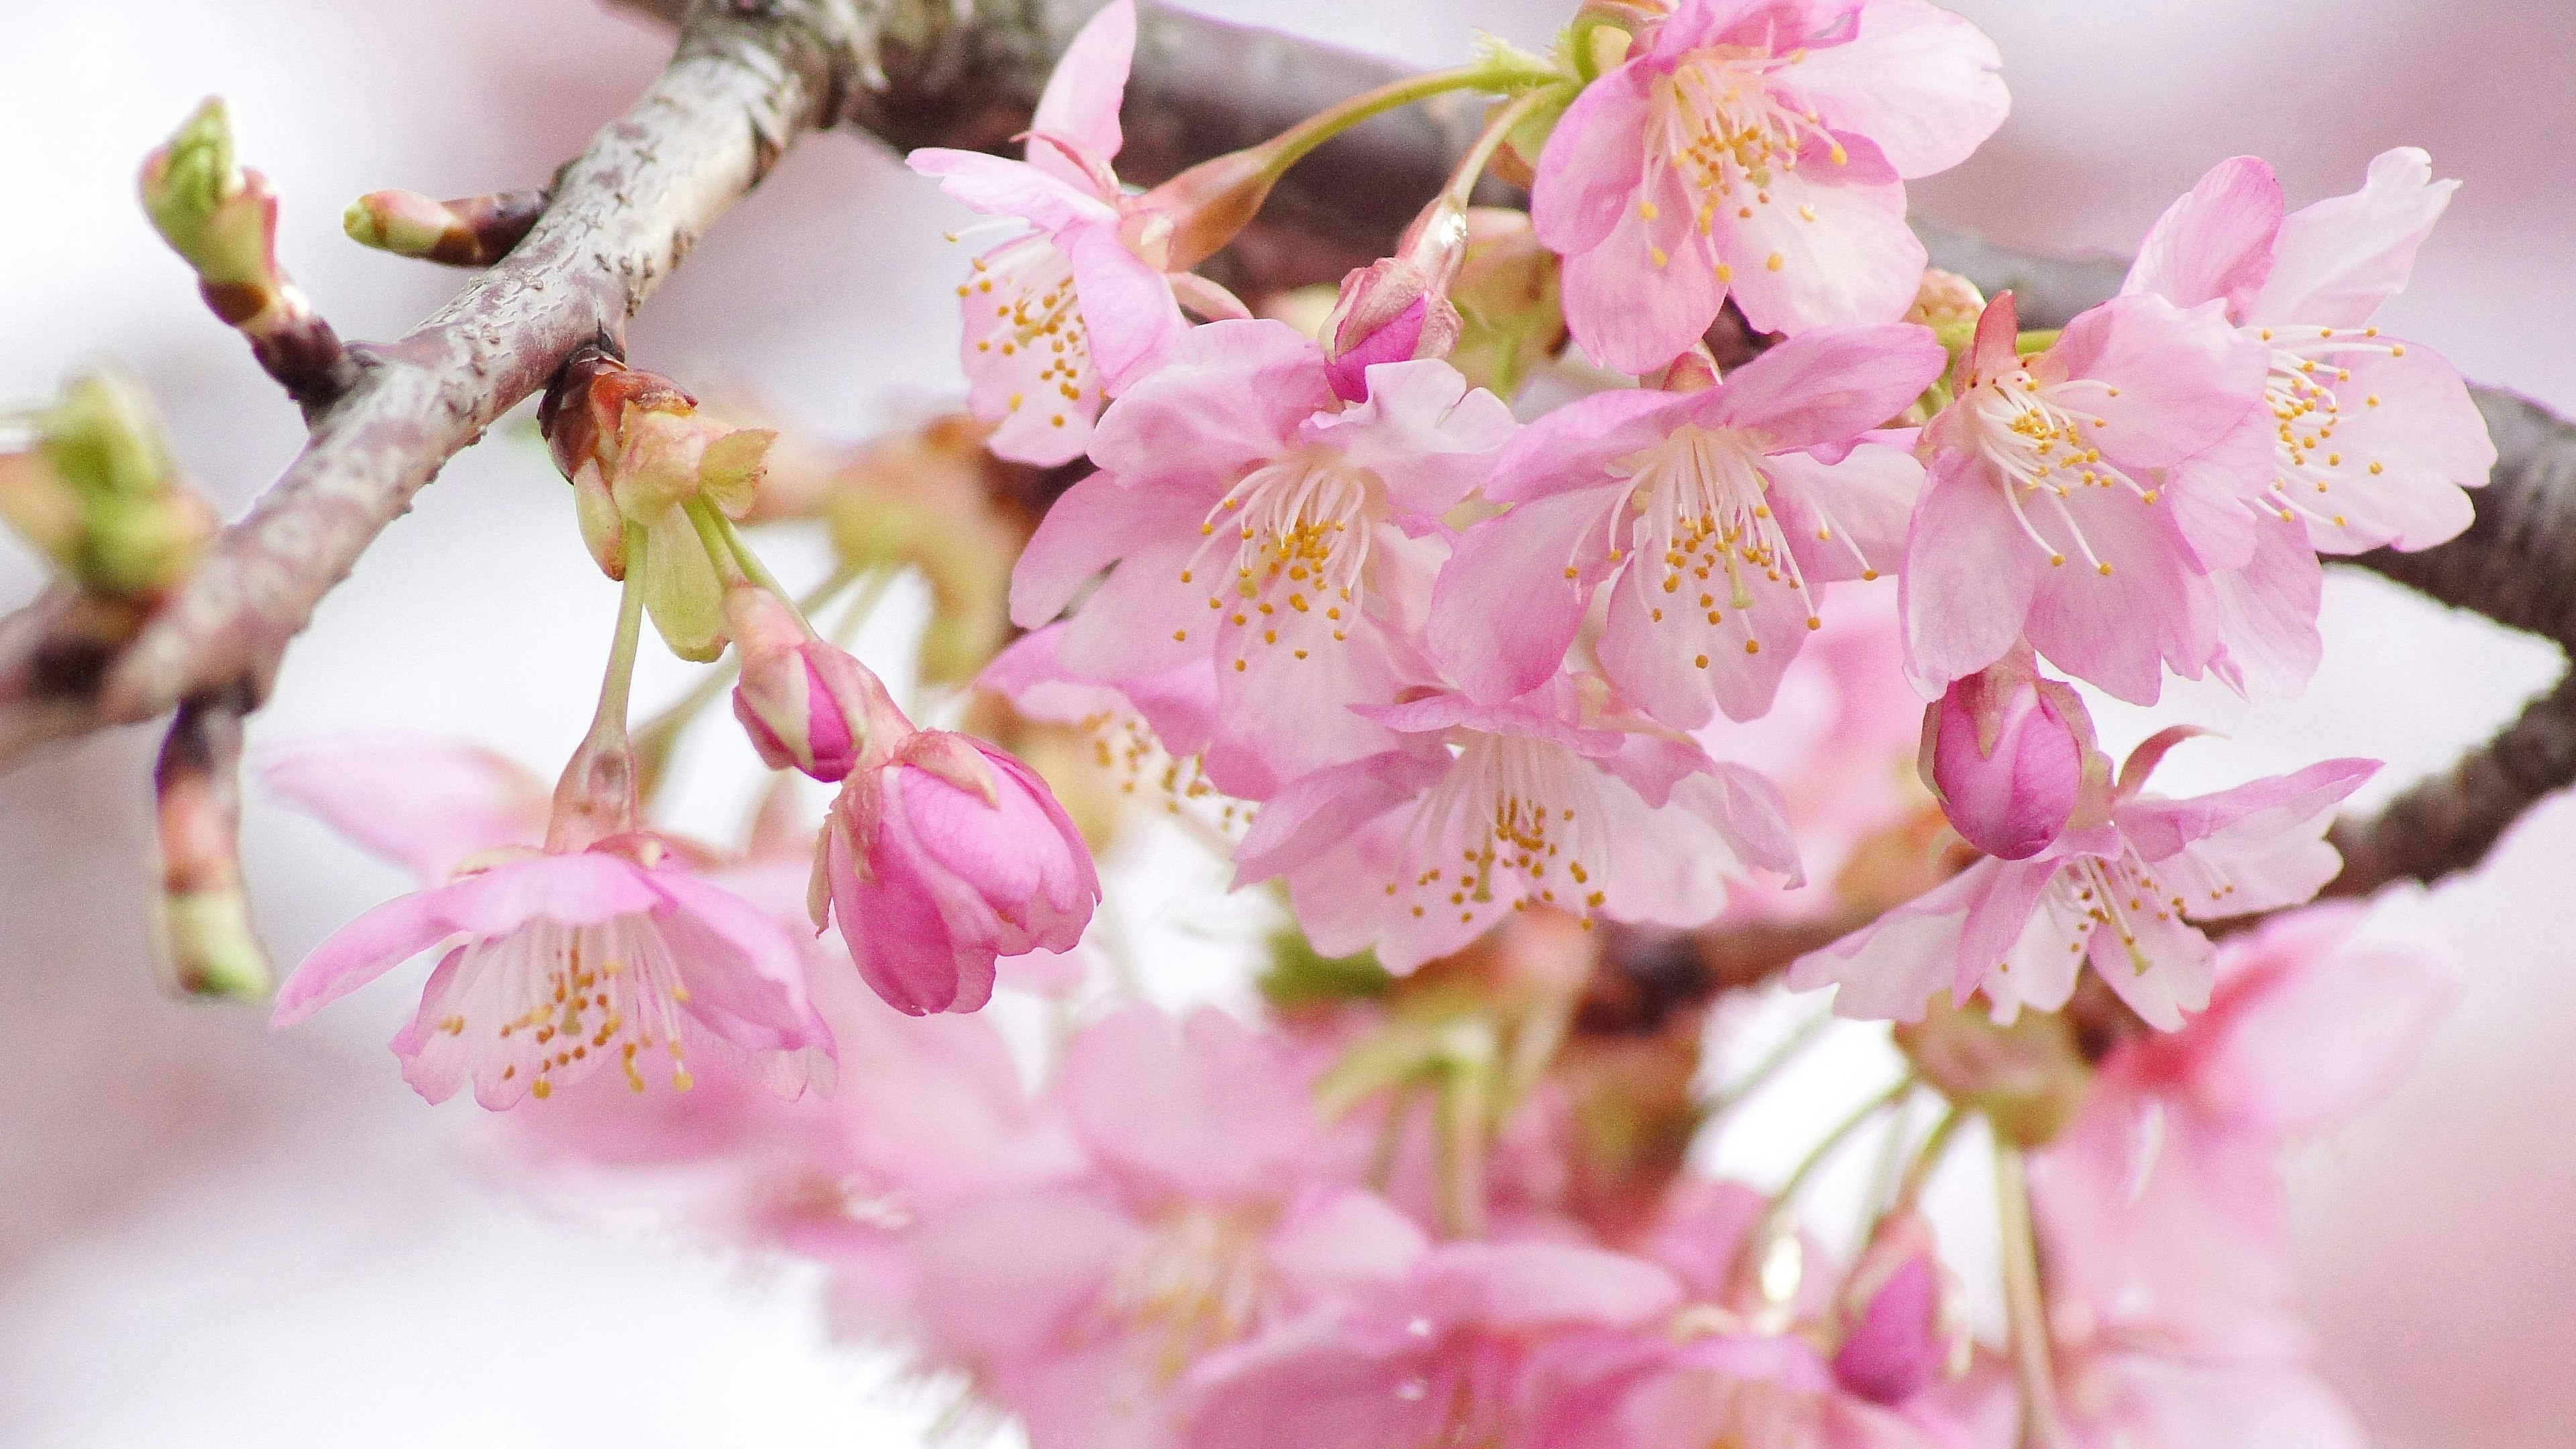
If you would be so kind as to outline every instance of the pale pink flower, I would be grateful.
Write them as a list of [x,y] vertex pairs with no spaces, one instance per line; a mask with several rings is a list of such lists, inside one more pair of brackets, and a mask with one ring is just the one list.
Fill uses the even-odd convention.
[[2008,292],[1988,304],[1957,380],[1957,399],[1922,431],[1929,476],[1907,540],[1901,583],[1909,670],[1927,696],[1996,661],[2022,636],[2058,667],[2131,703],[2153,703],[2165,668],[2195,679],[2226,649],[2285,648],[2263,626],[2314,634],[2314,619],[2226,609],[2210,574],[2259,567],[2254,522],[2235,499],[2244,475],[2261,467],[2230,446],[2261,402],[2266,360],[2262,346],[2236,335],[2214,303],[2185,313],[2157,296],[2124,296],[2077,316],[2053,345],[2029,358],[2016,355],[2017,311]]
[[2089,717],[2078,695],[2066,684],[2039,676],[2028,646],[2018,646],[1995,665],[1957,681],[1925,712],[1920,771],[1960,836],[1981,852],[2008,860],[2028,859],[2054,840],[2073,816],[2089,765],[2098,759]]
[[1058,1098],[1086,1165],[1074,1174],[956,1199],[918,1221],[903,1245],[931,1362],[967,1368],[988,1393],[1021,1414],[1037,1447],[1167,1443],[1175,1382],[1195,1361],[1358,1285],[1394,1279],[1428,1247],[1422,1231],[1379,1197],[1343,1183],[1338,1152],[1316,1119],[1309,1082],[1278,1042],[1210,1008],[1175,1022],[1151,1007],[1132,1007],[1088,1026],[1067,1048]]
[[2418,249],[2459,183],[2433,180],[2425,151],[2395,148],[2373,159],[2363,189],[2288,213],[2271,167],[2251,156],[2224,160],[2167,210],[2148,234],[2123,290],[2153,294],[2187,308],[2222,301],[2227,316],[2270,360],[2258,426],[2270,443],[2271,468],[2248,480],[2247,501],[2269,517],[2303,530],[2314,550],[2343,555],[2385,545],[2411,551],[2445,541],[2467,528],[2474,511],[2464,488],[2483,485],[2497,453],[2456,369],[2431,349],[2383,336],[2372,322],[2381,306],[2405,285]]
[[1797,332],[1820,325],[1895,322],[1915,297],[1926,254],[1906,224],[1903,181],[1955,166],[2001,123],[2009,105],[1992,42],[1965,20],[1917,0],[1684,0],[1641,33],[1624,60],[1590,83],[1558,122],[1537,165],[1531,212],[1540,241],[1564,256],[1564,309],[1575,340],[1600,365],[1640,375],[1660,367],[1699,340],[1730,293],[1755,330]]
[[1191,330],[1163,365],[1120,397],[1103,418],[1091,452],[1100,468],[1052,507],[1015,568],[1012,592],[1013,621],[1031,629],[1052,620],[1104,566],[1112,570],[1074,615],[1057,655],[1077,675],[1115,684],[1214,659],[1221,726],[1282,776],[1392,748],[1393,736],[1349,706],[1384,703],[1430,674],[1408,641],[1426,612],[1443,547],[1438,519],[1482,482],[1514,425],[1505,406],[1437,359],[1370,366],[1366,401],[1345,405],[1332,389],[1320,347],[1282,322],[1219,322]]
[[381,904],[314,948],[280,992],[273,1022],[286,1027],[427,949],[442,952],[414,1018],[393,1041],[407,1080],[427,1101],[442,1102],[470,1079],[479,1104],[497,1110],[596,1074],[611,1065],[634,1092],[659,1079],[682,1091],[690,1087],[689,1053],[732,1054],[750,1061],[780,1095],[799,1095],[831,1052],[830,1033],[806,1000],[804,964],[793,941],[776,923],[736,896],[676,865],[658,837],[628,834],[567,852],[520,851],[466,866],[455,881]]
[[1175,802],[1204,799],[1218,793],[1244,799],[1265,797],[1276,786],[1267,764],[1217,728],[1221,710],[1213,661],[1199,658],[1154,675],[1131,676],[1112,686],[1088,680],[1065,666],[1059,653],[1070,624],[1061,621],[1029,632],[1003,650],[977,677],[976,686],[1000,692],[1028,718],[1082,727],[1099,741],[1104,765],[1124,774],[1127,787],[1154,786]]
[[959,291],[966,326],[962,352],[974,415],[999,425],[987,444],[1002,457],[1048,467],[1081,456],[1105,400],[1151,366],[1187,328],[1174,296],[1177,285],[1201,315],[1242,317],[1242,305],[1213,285],[1164,267],[1172,224],[1125,195],[1110,164],[1124,144],[1118,112],[1132,57],[1136,24],[1132,0],[1115,0],[1086,22],[1055,69],[1036,109],[1023,162],[944,148],[915,149],[907,159],[914,171],[940,178],[945,193],[981,213],[1025,220],[1033,230],[981,256]]
[[1532,1354],[1555,1337],[1588,1329],[1633,1329],[1662,1320],[1681,1301],[1680,1285],[1652,1262],[1596,1248],[1550,1241],[1448,1242],[1421,1255],[1399,1279],[1359,1290],[1201,1361],[1185,1383],[1183,1442],[1191,1449],[1385,1449],[1389,1446],[1526,1443],[1524,1376]]
[[1787,980],[1800,991],[1838,984],[1836,1014],[1863,1019],[1919,1020],[1932,995],[1947,989],[1958,1004],[1982,990],[1999,1022],[2012,1020],[2023,1006],[2052,1011],[2065,1004],[2086,961],[2145,1022],[2170,1032],[2210,1002],[2215,948],[2192,920],[2221,918],[2303,903],[2336,874],[2341,857],[2322,837],[2337,804],[2377,770],[2377,761],[2340,758],[2208,795],[2178,800],[2141,793],[2146,775],[2180,732],[2166,732],[2138,747],[2122,770],[2115,793],[2094,790],[2064,834],[2027,860],[1981,859],[1953,879],[1835,944],[1797,960]]
[[990,999],[998,958],[1036,950],[1067,951],[1079,943],[1101,891],[1089,849],[1043,780],[1011,755],[959,733],[912,729],[880,690],[868,757],[847,779],[832,805],[809,887],[809,908],[818,930],[835,918],[861,975],[887,1003],[908,1014],[978,1010]]
[[1236,852],[1237,885],[1284,875],[1299,919],[1317,950],[1339,956],[1373,945],[1381,964],[1399,973],[1462,947],[1516,908],[1546,905],[1581,916],[1674,926],[1700,925],[1723,909],[1727,879],[1758,869],[1795,877],[1796,855],[1776,788],[1755,772],[1713,760],[1695,743],[1601,708],[1597,692],[1562,676],[1519,700],[1487,707],[1447,691],[1369,712],[1404,747],[1297,778],[1269,800]]
[[1511,510],[1470,530],[1441,574],[1425,642],[1450,675],[1480,701],[1508,700],[1545,682],[1567,654],[1595,589],[1611,589],[1607,626],[1596,649],[1604,671],[1625,697],[1674,728],[1697,728],[1720,710],[1738,720],[1760,717],[1809,631],[1820,626],[1822,584],[1894,569],[1922,474],[1906,450],[1871,436],[1940,376],[1946,354],[1924,327],[1820,328],[1772,348],[1713,387],[1689,394],[1617,389],[1580,400],[1529,425],[1507,447],[1484,491]]

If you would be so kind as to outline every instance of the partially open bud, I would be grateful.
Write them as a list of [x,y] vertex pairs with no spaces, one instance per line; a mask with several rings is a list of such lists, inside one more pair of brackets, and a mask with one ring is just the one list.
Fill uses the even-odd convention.
[[463,267],[483,267],[498,261],[527,234],[544,208],[544,193],[525,190],[443,201],[403,189],[375,191],[359,198],[343,214],[345,234],[363,245],[398,255]]
[[1885,1405],[1901,1404],[1932,1384],[1966,1347],[1967,1327],[1960,1284],[1939,1260],[1931,1223],[1909,1206],[1883,1216],[1842,1287],[1836,1307],[1845,1335],[1831,1365],[1836,1380],[1849,1393]]
[[576,356],[557,377],[540,410],[540,422],[557,465],[573,484],[585,544],[610,578],[623,578],[638,556],[624,538],[629,526],[641,530],[644,602],[657,630],[675,655],[703,662],[717,658],[725,645],[722,588],[734,571],[731,560],[711,553],[698,509],[737,519],[750,510],[775,433],[764,429],[737,429],[698,412],[696,401],[665,378],[626,366],[594,348]]
[[118,599],[145,598],[179,581],[216,529],[215,512],[180,477],[148,395],[119,373],[97,372],[73,376],[53,405],[33,416],[34,449],[0,456],[0,518],[46,556],[66,578],[89,594]]
[[291,290],[277,271],[273,249],[277,199],[260,173],[237,166],[226,108],[220,98],[208,98],[170,141],[147,157],[139,182],[145,211],[167,243],[198,273],[206,301],[227,323],[250,330],[261,313],[288,301]]
[[1230,243],[1257,215],[1279,175],[1285,171],[1283,137],[1255,147],[1229,153],[1198,164],[1145,193],[1124,208],[1119,230],[1121,239],[1139,258],[1163,272],[1186,272]]
[[1461,320],[1447,293],[1464,259],[1468,235],[1465,209],[1444,196],[1425,209],[1407,231],[1395,254],[1347,274],[1324,334],[1328,377],[1338,396],[1353,402],[1366,397],[1366,368],[1373,364],[1446,356],[1461,335]]
[[1462,322],[1460,335],[1450,357],[1470,382],[1509,400],[1516,394],[1523,379],[1556,352],[1567,337],[1560,297],[1560,263],[1537,239],[1527,215],[1517,210],[1478,207],[1466,211],[1467,237],[1464,255],[1448,294]]
[[1926,709],[1919,759],[1920,774],[1961,836],[1978,849],[2002,859],[2023,860],[2047,847],[2063,831],[2075,809],[2094,750],[2090,718],[2071,686],[2039,676],[2030,646],[2022,643],[1993,666],[1953,683],[1942,699]]
[[787,604],[755,585],[737,584],[726,590],[725,615],[742,663],[732,708],[763,761],[773,769],[796,769],[824,782],[840,782],[857,765],[868,739],[876,702],[886,698],[883,688],[853,657],[806,632]]

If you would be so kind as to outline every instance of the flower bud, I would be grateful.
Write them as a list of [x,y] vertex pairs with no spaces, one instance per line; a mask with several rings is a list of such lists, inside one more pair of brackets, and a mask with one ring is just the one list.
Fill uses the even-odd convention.
[[2074,811],[2093,749],[2090,719],[2070,686],[2040,677],[2026,643],[1990,668],[1953,683],[1942,699],[1926,710],[1919,761],[1922,776],[1960,836],[1978,849],[2002,859],[2023,860],[2047,847],[2065,828]]
[[100,372],[72,377],[55,403],[33,417],[36,447],[27,453],[0,454],[0,517],[49,559],[65,577],[90,594],[118,599],[146,598],[182,578],[217,528],[214,510],[181,480],[148,395],[122,375]]
[[462,267],[491,266],[523,239],[542,211],[545,199],[539,191],[514,191],[443,202],[408,190],[393,189],[371,192],[349,205],[343,216],[344,231],[354,242],[393,254]]
[[784,602],[757,586],[736,583],[726,591],[725,616],[741,660],[740,677],[733,694],[733,710],[763,761],[773,769],[796,769],[827,783],[840,781],[856,767],[868,736],[873,699],[884,695],[883,689],[852,656],[809,634]]
[[2039,1148],[2054,1140],[2082,1107],[2094,1074],[2083,1042],[2066,1014],[2024,1011],[2010,1025],[1996,1025],[1984,1011],[1957,1008],[1942,997],[1934,999],[1921,1022],[1897,1025],[1894,1039],[1920,1076],[1955,1104],[1983,1116],[1999,1139],[2024,1148]]
[[1565,338],[1558,258],[1538,242],[1526,213],[1514,210],[1478,207],[1466,211],[1467,237],[1463,258],[1448,293],[1461,321],[1461,332],[1450,358],[1470,382],[1508,400],[1516,394],[1523,379],[1555,353]]
[[977,1010],[990,998],[998,958],[1037,950],[1066,951],[1078,944],[1100,895],[1096,870],[1080,834],[1040,778],[1014,758],[965,736],[942,731],[912,731],[898,713],[877,723],[866,756],[878,762],[851,773],[830,812],[808,897],[818,926],[834,916],[863,978],[887,1003],[908,1014]]
[[1883,1216],[1843,1285],[1837,1306],[1846,1333],[1831,1365],[1836,1382],[1853,1395],[1884,1405],[1901,1404],[1932,1384],[1961,1350],[1966,1328],[1958,1284],[1938,1259],[1932,1227],[1922,1214],[1907,1206]]
[[1160,272],[1186,272],[1227,245],[1256,217],[1282,170],[1280,140],[1222,155],[1187,169],[1126,206],[1119,227],[1120,238],[1132,252]]
[[1468,233],[1464,208],[1444,197],[1427,208],[1407,231],[1395,254],[1347,274],[1324,332],[1328,379],[1339,397],[1355,402],[1367,396],[1366,369],[1371,364],[1446,356],[1462,331],[1459,315],[1446,294],[1463,261]]
[[272,308],[303,312],[303,303],[277,269],[273,247],[277,201],[261,174],[237,166],[225,103],[210,96],[168,142],[148,156],[140,177],[141,200],[153,223],[166,242],[197,272],[206,303],[228,324],[251,331]]

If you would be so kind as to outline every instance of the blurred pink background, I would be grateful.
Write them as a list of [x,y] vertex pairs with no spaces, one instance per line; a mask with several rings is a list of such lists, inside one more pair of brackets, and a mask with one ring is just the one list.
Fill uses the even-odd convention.
[[[176,1005],[152,990],[142,933],[151,731],[131,730],[55,751],[0,786],[0,1443],[56,1446],[379,1445],[912,1443],[939,1408],[866,1351],[828,1346],[803,1271],[717,1259],[636,1230],[573,1224],[478,1183],[457,1156],[470,1105],[429,1111],[403,1088],[382,1045],[407,1005],[393,982],[282,1038],[251,1013]],[[202,308],[131,202],[133,165],[208,91],[232,100],[244,155],[284,192],[283,256],[345,335],[394,336],[448,294],[456,275],[363,252],[338,235],[339,207],[378,185],[449,195],[537,183],[652,74],[663,37],[588,0],[458,0],[418,7],[317,0],[133,0],[111,6],[17,6],[0,60],[0,399],[35,400],[72,364],[115,356],[154,386],[195,476],[236,509],[283,466],[300,437],[292,411]],[[1957,0],[2003,47],[2017,112],[1979,158],[1915,191],[1924,215],[2034,248],[2121,250],[2212,161],[2249,150],[2274,161],[2295,204],[2352,188],[2377,150],[2411,142],[2466,182],[2386,326],[2443,350],[2471,376],[2576,412],[2576,7],[2536,0],[2277,0],[2273,5]],[[2386,1446],[2576,1444],[2576,1079],[2563,1066],[2576,1028],[2576,812],[2562,802],[2534,813],[2478,878],[2437,891],[2429,909],[2471,965],[2467,989],[2421,1070],[2393,1101],[2300,1163],[2306,1286],[2327,1369]],[[454,465],[326,606],[252,730],[255,747],[335,728],[399,725],[474,733],[535,764],[561,758],[584,726],[613,597],[574,548],[568,498],[522,430],[508,427]],[[812,140],[692,257],[635,328],[637,359],[699,384],[739,381],[814,431],[851,436],[954,385],[950,208],[858,137]],[[2213,691],[2177,691],[2163,714],[2221,727],[2236,744],[2174,762],[2232,779],[2340,752],[2387,758],[2384,790],[2446,763],[2554,677],[2557,652],[2354,577],[2329,583],[2326,668],[2300,701],[2255,710]],[[245,836],[261,925],[286,961],[400,882],[254,791]],[[1431,64],[1458,57],[1477,25],[1538,45],[1562,14],[1538,0],[1237,0],[1205,8]],[[0,542],[0,603],[34,593],[34,561]],[[648,699],[680,676],[648,669]]]

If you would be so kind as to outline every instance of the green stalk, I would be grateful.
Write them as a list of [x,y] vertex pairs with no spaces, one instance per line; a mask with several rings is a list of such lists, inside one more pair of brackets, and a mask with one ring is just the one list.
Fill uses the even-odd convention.
[[2020,1392],[2021,1418],[2018,1442],[2022,1449],[2063,1449],[2066,1443],[2059,1411],[2041,1275],[2022,1150],[2000,1143],[1995,1150],[1996,1189],[2002,1252],[2002,1274],[2011,1352]]

